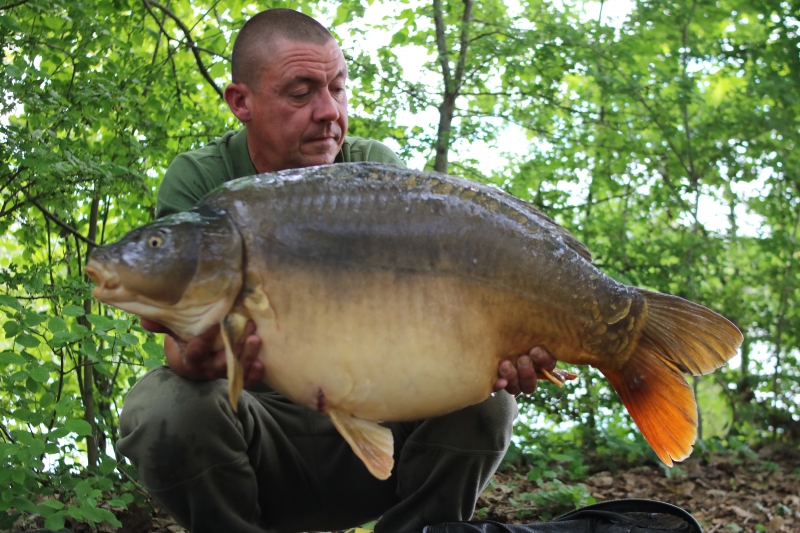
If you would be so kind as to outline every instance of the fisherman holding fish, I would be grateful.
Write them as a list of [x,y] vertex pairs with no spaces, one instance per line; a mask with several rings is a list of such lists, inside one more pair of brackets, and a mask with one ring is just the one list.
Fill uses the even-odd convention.
[[[119,451],[132,461],[149,493],[183,526],[194,532],[327,531],[357,526],[381,516],[375,531],[385,533],[418,531],[425,525],[470,519],[478,497],[505,455],[517,410],[513,396],[534,391],[537,385],[536,368],[553,369],[556,361],[540,347],[518,358],[515,365],[508,360],[500,362],[493,398],[441,417],[414,422],[386,423],[394,438],[395,465],[390,477],[382,481],[371,475],[327,416],[293,403],[263,383],[264,365],[257,358],[262,342],[251,320],[233,349],[243,367],[245,388],[235,411],[228,403],[225,350],[214,350],[219,325],[185,343],[167,335],[164,344],[168,366],[152,370],[128,393],[120,419]],[[377,162],[404,166],[390,149],[375,141],[347,136],[347,69],[341,50],[332,35],[315,20],[291,9],[273,9],[251,17],[238,34],[232,54],[232,82],[223,93],[232,113],[246,126],[242,131],[230,132],[200,149],[178,156],[167,171],[158,195],[158,217],[193,209],[202,197],[226,181],[255,174],[343,162]],[[172,333],[158,322],[142,318],[142,326],[156,333]]]

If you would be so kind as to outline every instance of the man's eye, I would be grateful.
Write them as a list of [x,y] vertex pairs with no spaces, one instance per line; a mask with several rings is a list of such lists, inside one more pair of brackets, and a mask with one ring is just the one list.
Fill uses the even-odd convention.
[[306,98],[311,94],[308,92],[303,92],[305,93],[292,94],[293,98],[301,99]]

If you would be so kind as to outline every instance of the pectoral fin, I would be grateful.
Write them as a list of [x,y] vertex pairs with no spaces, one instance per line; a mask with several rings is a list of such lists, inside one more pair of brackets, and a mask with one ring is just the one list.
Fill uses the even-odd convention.
[[369,470],[376,478],[383,480],[390,478],[393,463],[393,437],[391,431],[375,422],[357,418],[347,413],[333,409],[325,411],[331,418],[335,427],[350,445],[356,455],[362,460]]
[[258,316],[266,320],[275,320],[275,314],[270,304],[269,298],[264,291],[262,286],[259,284],[249,289],[246,296],[243,301],[243,306],[249,312],[251,316]]
[[[234,411],[237,411],[238,399],[243,389],[243,383],[244,371],[242,365],[234,355],[232,348],[231,339],[238,339],[246,323],[246,318],[232,313],[222,320],[220,330],[226,354],[227,372],[227,376],[229,383],[229,401]],[[243,322],[238,318],[244,318]]]

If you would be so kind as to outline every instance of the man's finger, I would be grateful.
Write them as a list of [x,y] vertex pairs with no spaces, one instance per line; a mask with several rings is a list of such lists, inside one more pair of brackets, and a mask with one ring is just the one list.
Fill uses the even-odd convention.
[[521,392],[528,394],[533,393],[537,387],[537,378],[535,369],[531,357],[522,354],[517,360],[518,385]]
[[504,389],[508,386],[508,381],[504,379],[500,378],[499,377],[494,384],[493,388],[493,392],[498,392]]
[[548,370],[551,370],[555,368],[557,361],[552,355],[543,348],[539,346],[532,348],[529,353],[530,359],[534,366]]
[[498,371],[499,377],[506,380],[507,384],[504,390],[516,397],[521,391],[519,387],[519,383],[517,370],[509,360],[505,360],[500,363]]

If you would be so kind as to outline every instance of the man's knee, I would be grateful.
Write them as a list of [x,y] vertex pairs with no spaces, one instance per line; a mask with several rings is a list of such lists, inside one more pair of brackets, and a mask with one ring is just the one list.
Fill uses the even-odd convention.
[[247,448],[240,422],[227,402],[227,386],[225,381],[194,382],[180,377],[164,366],[150,372],[137,383],[126,398],[120,418],[120,439],[117,444],[118,450],[133,462],[147,486],[153,488],[162,487],[188,479],[209,466],[239,459]]
[[120,432],[123,438],[144,425],[151,429],[155,426],[160,427],[165,423],[172,428],[178,426],[185,426],[189,428],[196,428],[212,423],[215,414],[230,418],[230,413],[226,412],[227,386],[225,381],[193,381],[180,377],[166,367],[159,367],[147,373],[133,388],[125,399],[120,419]]

